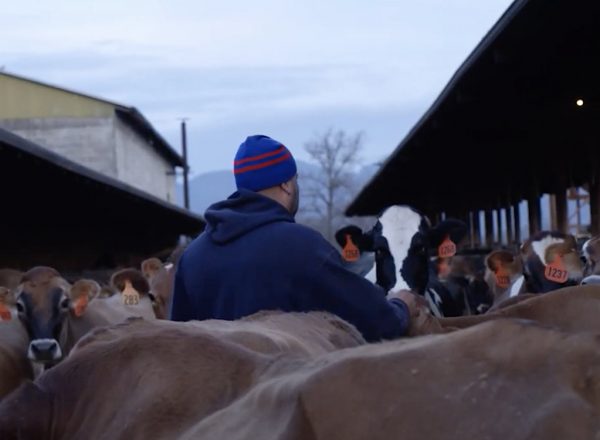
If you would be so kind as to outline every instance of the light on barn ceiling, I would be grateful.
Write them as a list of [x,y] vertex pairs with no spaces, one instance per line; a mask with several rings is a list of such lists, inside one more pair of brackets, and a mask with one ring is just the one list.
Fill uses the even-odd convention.
[[583,106],[584,102],[583,99],[577,99],[576,104],[576,105],[580,107]]

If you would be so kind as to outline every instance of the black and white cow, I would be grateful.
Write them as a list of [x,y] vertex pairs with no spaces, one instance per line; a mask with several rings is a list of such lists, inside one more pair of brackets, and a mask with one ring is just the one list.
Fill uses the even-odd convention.
[[521,247],[521,256],[523,264],[525,283],[525,292],[530,293],[544,293],[564,287],[578,285],[583,280],[583,264],[577,246],[576,240],[572,235],[554,231],[541,231],[525,241]]
[[[467,234],[467,227],[464,222],[448,218],[433,228],[428,219],[415,209],[407,206],[394,205],[384,210],[371,230],[366,232],[353,225],[345,227],[337,231],[336,238],[342,249],[346,246],[348,236],[354,245],[360,249],[362,259],[364,253],[374,255],[374,264],[370,272],[365,270],[364,265],[360,265],[360,269],[367,279],[381,286],[388,292],[403,290],[410,290],[425,297],[433,314],[439,316],[455,316],[463,314],[469,309],[467,296],[469,289],[452,279],[438,279],[432,260],[437,254],[438,248],[447,238],[456,244],[461,242]],[[358,265],[349,263],[349,269],[356,269]]]

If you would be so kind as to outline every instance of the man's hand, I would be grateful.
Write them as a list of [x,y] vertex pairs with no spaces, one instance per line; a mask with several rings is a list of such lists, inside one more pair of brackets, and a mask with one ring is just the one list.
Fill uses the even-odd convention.
[[400,290],[396,292],[389,292],[387,298],[389,299],[396,298],[400,299],[405,303],[406,303],[411,313],[411,316],[415,315],[421,310],[419,309],[425,308],[428,312],[428,307],[427,302],[423,296],[417,295],[410,291],[406,290]]
[[443,333],[444,331],[438,321],[430,312],[427,302],[424,297],[407,290],[402,290],[395,292],[390,292],[387,297],[388,299],[397,298],[402,300],[407,305],[410,312],[410,318],[409,329],[407,335],[410,336],[429,334]]

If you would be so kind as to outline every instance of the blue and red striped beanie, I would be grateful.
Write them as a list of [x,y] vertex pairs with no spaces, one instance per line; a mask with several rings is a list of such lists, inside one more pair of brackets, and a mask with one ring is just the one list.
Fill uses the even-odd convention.
[[261,135],[254,135],[248,137],[240,146],[236,154],[234,162],[234,172],[236,183],[238,189],[242,188],[254,191],[259,191],[289,181],[297,172],[295,160],[289,150],[281,143],[267,136]]

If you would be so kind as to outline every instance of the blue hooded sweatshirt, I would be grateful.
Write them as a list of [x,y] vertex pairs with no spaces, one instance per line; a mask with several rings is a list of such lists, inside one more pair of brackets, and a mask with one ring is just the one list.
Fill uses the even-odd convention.
[[387,300],[383,289],[344,268],[340,253],[317,232],[296,223],[290,213],[278,203],[257,193],[241,189],[225,200],[209,207],[205,214],[207,229],[189,245],[179,261],[176,276],[170,316],[175,321],[214,319],[234,320],[262,310],[280,310],[294,312],[323,311],[330,312],[353,324],[369,342],[396,338],[407,333],[410,314],[405,303],[398,299]]

